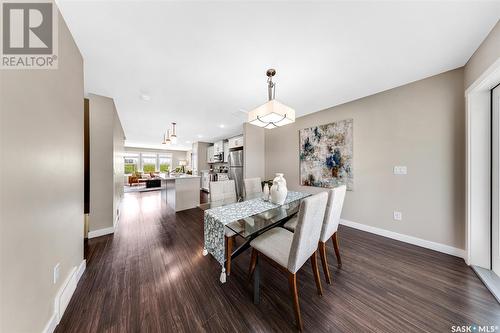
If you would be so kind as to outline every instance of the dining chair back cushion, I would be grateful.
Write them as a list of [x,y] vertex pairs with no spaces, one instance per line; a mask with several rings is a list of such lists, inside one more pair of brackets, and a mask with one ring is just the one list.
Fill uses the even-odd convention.
[[236,199],[236,195],[235,182],[234,180],[229,180],[225,181],[209,182],[210,192],[210,201],[216,201],[230,199]]
[[328,191],[328,201],[324,218],[320,239],[321,242],[326,243],[327,240],[331,238],[333,234],[337,231],[340,220],[343,204],[346,192],[346,185],[342,185]]
[[298,214],[298,222],[293,236],[288,263],[288,270],[292,273],[296,273],[300,268],[311,256],[317,249],[328,198],[328,192],[322,192],[304,199],[301,202]]
[[252,178],[244,179],[245,193],[247,196],[254,193],[261,193],[262,191],[261,179],[262,178],[258,177],[256,178]]

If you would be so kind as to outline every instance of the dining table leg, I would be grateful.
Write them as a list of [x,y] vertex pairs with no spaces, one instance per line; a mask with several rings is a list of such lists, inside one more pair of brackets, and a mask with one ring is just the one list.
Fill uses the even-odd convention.
[[254,304],[259,304],[260,300],[260,268],[259,257],[257,254],[255,268],[253,275],[254,285],[253,297],[254,299]]

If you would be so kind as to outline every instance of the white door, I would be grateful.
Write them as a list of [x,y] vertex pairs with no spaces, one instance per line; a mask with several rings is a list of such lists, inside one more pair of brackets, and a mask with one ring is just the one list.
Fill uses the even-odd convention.
[[492,150],[493,154],[492,159],[492,217],[491,240],[491,252],[492,270],[500,277],[500,230],[499,226],[500,222],[500,147],[500,86],[497,86],[492,92],[492,122],[493,126],[492,131]]

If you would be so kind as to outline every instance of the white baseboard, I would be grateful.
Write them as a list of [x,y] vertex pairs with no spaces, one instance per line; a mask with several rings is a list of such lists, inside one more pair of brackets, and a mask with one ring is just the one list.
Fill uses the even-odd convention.
[[89,239],[106,235],[114,233],[115,228],[113,227],[107,227],[109,228],[97,229],[99,230],[89,231],[88,234],[88,239]]
[[54,312],[42,332],[43,333],[53,333],[58,325],[57,316]]
[[77,282],[79,281],[83,274],[86,268],[86,259],[84,259],[80,264],[77,270],[76,275]]
[[60,321],[68,305],[80,279],[84,272],[86,267],[86,260],[84,259],[78,267],[73,267],[73,268],[57,293],[54,300],[54,312],[42,332],[45,333],[53,333]]
[[394,232],[379,228],[341,219],[340,224],[360,230],[375,234],[400,241],[433,250],[458,257],[462,258],[466,258],[466,251],[462,249],[457,248],[439,243],[426,240],[415,237]]

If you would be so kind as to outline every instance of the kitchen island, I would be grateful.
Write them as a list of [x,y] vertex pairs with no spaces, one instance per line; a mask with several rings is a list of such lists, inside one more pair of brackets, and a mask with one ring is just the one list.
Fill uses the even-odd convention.
[[166,184],[166,201],[168,206],[172,208],[176,212],[197,207],[200,205],[200,176],[184,175],[180,176],[170,176],[162,177]]

